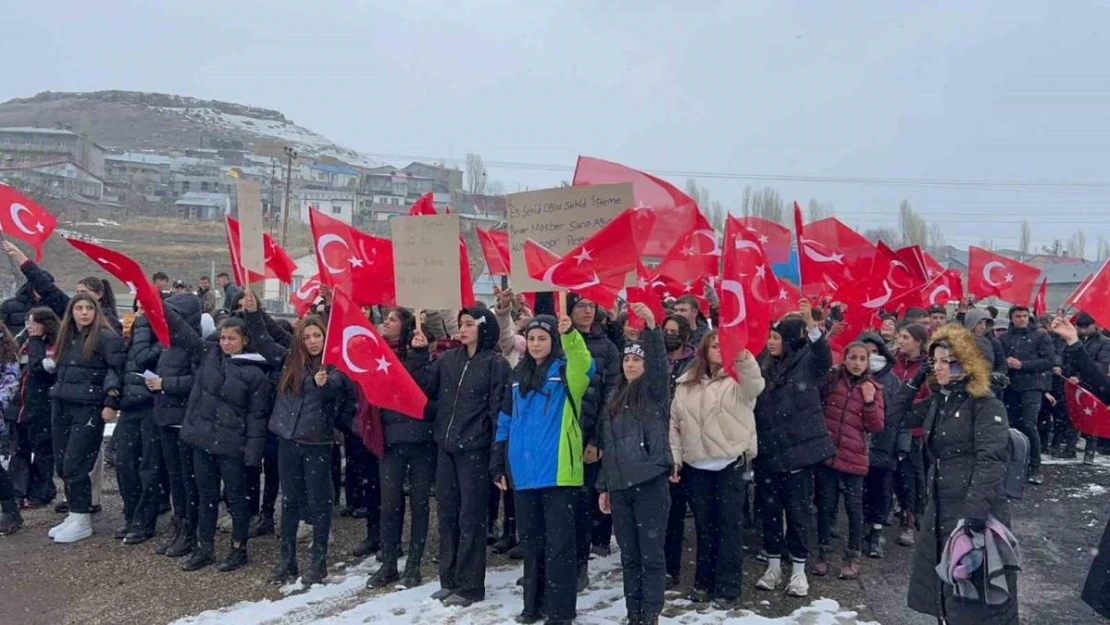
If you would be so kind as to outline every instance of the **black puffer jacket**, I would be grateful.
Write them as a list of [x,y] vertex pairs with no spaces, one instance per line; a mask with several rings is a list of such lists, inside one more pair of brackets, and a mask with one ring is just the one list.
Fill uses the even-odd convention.
[[43,365],[45,359],[53,357],[53,347],[47,345],[43,337],[30,337],[25,344],[28,360],[21,373],[20,387],[9,403],[4,414],[5,420],[18,423],[29,423],[40,419],[49,421],[51,413],[50,398],[49,393],[56,380],[54,370],[48,371]]
[[[70,297],[58,288],[55,283],[54,278],[50,273],[42,269],[34,261],[28,260],[21,266],[21,270],[27,279],[27,283],[39,297],[38,305],[50,307],[60,319],[64,319]],[[107,306],[101,306],[101,311],[110,325],[118,334],[122,334],[122,323],[119,318],[118,313],[114,308]]]
[[1081,339],[1081,343],[1095,365],[1104,375],[1110,375],[1110,339],[1100,333],[1096,333],[1092,336],[1085,339]]
[[[154,409],[153,416],[157,425],[162,427],[180,426],[184,421],[187,402],[195,381],[194,372],[199,361],[187,350],[175,343],[171,347],[162,349],[156,366],[155,372],[161,377],[162,389],[154,398]],[[200,324],[201,315],[199,298],[189,294],[176,294],[164,300],[165,308],[173,310],[199,336],[201,331]]]
[[1051,337],[1042,329],[1012,327],[1000,340],[1007,356],[1021,361],[1021,369],[1010,369],[1008,373],[1010,380],[1009,388],[1015,392],[1036,391],[1051,391],[1051,371],[1055,363],[1055,355]]
[[671,471],[673,463],[669,440],[670,418],[669,368],[661,331],[657,328],[642,330],[639,342],[644,350],[644,372],[642,378],[633,384],[641,385],[646,404],[634,409],[626,404],[622,406],[612,416],[608,406],[602,414],[598,429],[603,452],[597,486],[598,490],[619,491],[648,481]]
[[433,362],[427,362],[427,350],[411,350],[415,354],[425,353],[423,358],[414,358],[413,363],[420,368],[414,378],[430,399],[438,402],[434,428],[434,441],[447,452],[456,453],[490,448],[500,412],[505,404],[510,387],[511,372],[507,362],[498,352],[499,325],[493,312],[483,308],[468,308],[461,312],[483,320],[479,325],[478,347],[472,357],[464,346],[449,350]]
[[56,381],[50,393],[51,399],[63,402],[102,406],[116,409],[120,407],[120,394],[122,390],[121,376],[126,355],[122,338],[111,329],[101,328],[95,344],[86,358],[83,347],[89,330],[74,333],[60,358],[56,358]]
[[823,335],[818,340],[793,349],[788,347],[782,358],[776,359],[766,353],[761,364],[767,386],[757,400],[755,411],[758,439],[757,468],[773,473],[788,472],[816,464],[835,455],[835,449],[830,439],[825,422],[821,398],[822,385],[833,363],[830,345]]
[[[433,429],[438,406],[435,398],[430,398],[425,407],[423,419],[416,419],[392,410],[381,409],[380,414],[385,446],[406,443],[424,443],[433,441]],[[428,352],[399,348],[396,353],[410,374],[415,377],[418,371],[425,365],[428,358]],[[403,326],[398,342],[398,346],[409,346],[415,329],[415,322],[411,317]]]
[[169,307],[167,313],[172,343],[183,348],[201,363],[197,370],[194,385],[190,394],[181,431],[182,440],[210,454],[243,459],[246,466],[259,467],[265,446],[268,420],[272,405],[273,387],[268,377],[266,359],[255,353],[246,353],[235,356],[225,355],[218,345],[205,341]]
[[620,382],[622,356],[600,322],[595,324],[589,333],[582,333],[591,356],[594,361],[596,370],[582,400],[582,409],[579,419],[585,444],[597,446],[599,440],[598,425]]
[[317,386],[314,377],[320,366],[320,362],[317,358],[306,370],[302,376],[300,393],[286,392],[278,394],[269,421],[269,430],[280,438],[301,443],[314,444],[329,444],[334,441],[334,432],[337,421],[337,401],[342,395],[344,373],[334,368],[329,368],[326,382],[323,387]]
[[33,290],[29,282],[24,282],[17,292],[15,296],[0,303],[0,319],[13,335],[17,335],[25,328],[26,316],[36,304]]
[[137,416],[142,417],[153,408],[155,396],[147,387],[143,375],[145,371],[156,370],[161,353],[161,346],[154,334],[148,318],[144,315],[136,317],[132,325],[130,344],[128,348],[124,370],[122,408],[121,421]]
[[887,469],[893,468],[897,464],[896,449],[905,411],[897,408],[897,398],[901,383],[893,371],[895,359],[880,335],[872,333],[862,333],[858,340],[876,346],[879,354],[886,358],[886,366],[877,372],[871,371],[872,378],[882,386],[884,404],[884,427],[882,431],[870,436],[869,465],[874,468]]

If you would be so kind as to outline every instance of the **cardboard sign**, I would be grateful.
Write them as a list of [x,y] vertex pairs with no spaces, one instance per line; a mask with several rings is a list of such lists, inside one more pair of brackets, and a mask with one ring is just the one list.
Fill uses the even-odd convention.
[[263,236],[264,227],[263,222],[260,183],[239,177],[236,182],[239,221],[240,249],[240,263],[247,270],[262,275],[266,274],[265,251]]
[[566,253],[601,229],[625,209],[634,206],[632,184],[626,184],[563,187],[507,195],[507,210],[509,223],[512,285],[515,292],[544,292],[556,290],[553,286],[531,278],[528,274],[523,252],[524,241],[530,238],[559,255]]
[[414,309],[451,310],[461,308],[459,246],[459,219],[456,214],[430,215],[393,217],[390,221],[394,254],[394,266],[397,304]]

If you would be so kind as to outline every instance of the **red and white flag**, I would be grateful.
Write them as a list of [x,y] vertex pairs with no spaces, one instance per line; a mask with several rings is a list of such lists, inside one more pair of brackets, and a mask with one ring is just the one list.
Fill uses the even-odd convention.
[[1110,327],[1110,261],[1107,261],[1096,273],[1089,277],[1070,299],[1076,308],[1091,315],[1099,325],[1105,328]]
[[319,272],[311,277],[303,281],[299,287],[290,292],[290,302],[298,316],[304,316],[310,311],[313,304],[319,296],[321,283],[319,277]]
[[264,257],[266,269],[265,275],[249,272],[242,264],[239,251],[241,243],[239,221],[230,217],[226,217],[227,236],[234,274],[238,283],[244,285],[268,279],[277,279],[286,284],[291,284],[293,276],[296,270],[296,264],[286,251],[282,249],[273,237],[267,233],[263,233]]
[[1069,380],[1065,384],[1068,413],[1076,429],[1085,435],[1103,438],[1110,437],[1110,408],[1100,402],[1092,393]]
[[737,217],[739,221],[749,229],[756,233],[758,239],[763,248],[769,262],[774,264],[787,262],[790,258],[792,237],[790,229],[780,223],[757,217]]
[[801,291],[808,297],[821,297],[833,295],[841,288],[853,282],[864,280],[869,276],[876,247],[867,239],[835,218],[826,218],[803,226],[800,206],[794,202],[795,226],[799,256],[799,270],[801,278]]
[[759,239],[759,235],[731,216],[726,223],[724,261],[719,288],[719,337],[723,365],[728,373],[736,379],[735,360],[744,349],[757,356],[764,348],[771,325],[774,300],[780,293],[780,288]]
[[391,241],[364,233],[336,219],[327,216],[315,210],[309,210],[310,222],[313,234],[321,284],[333,290],[345,290],[360,306],[379,305],[395,306],[396,302],[393,249]]
[[488,230],[481,228],[476,228],[477,233],[487,265],[488,272],[492,276],[505,276],[510,275],[510,249],[508,232],[504,230]]
[[57,221],[55,217],[38,204],[12,187],[0,183],[0,230],[5,234],[19,239],[31,245],[35,250],[35,261],[41,260],[42,248],[45,243],[56,227]]
[[968,291],[977,298],[995,297],[1015,305],[1026,306],[1032,298],[1037,279],[1041,273],[1040,269],[972,245],[969,249],[968,282]]

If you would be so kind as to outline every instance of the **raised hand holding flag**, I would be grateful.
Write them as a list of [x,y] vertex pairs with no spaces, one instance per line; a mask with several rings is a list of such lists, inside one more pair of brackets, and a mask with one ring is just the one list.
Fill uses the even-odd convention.
[[45,243],[56,227],[57,219],[38,204],[12,187],[0,183],[0,228],[4,235],[12,236],[29,244],[35,249],[35,261],[41,260],[42,248]]

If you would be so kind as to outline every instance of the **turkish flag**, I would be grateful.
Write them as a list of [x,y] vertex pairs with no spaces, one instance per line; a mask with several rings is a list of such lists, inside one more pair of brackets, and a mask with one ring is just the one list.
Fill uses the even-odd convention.
[[625,279],[623,275],[613,275],[603,278],[596,272],[591,272],[590,277],[583,280],[580,273],[573,270],[573,268],[556,254],[543,246],[530,239],[526,239],[523,248],[524,257],[529,275],[535,279],[554,286],[560,289],[574,292],[594,302],[603,307],[611,309],[615,307],[618,293],[624,288]]
[[1040,316],[1046,314],[1047,310],[1047,275],[1042,280],[1036,296],[1035,297],[1032,306],[1034,316]]
[[417,419],[422,419],[428,399],[393,351],[346,293],[338,291],[333,293],[324,353],[323,362],[334,366],[355,381],[363,391],[368,402],[381,408],[395,411]]
[[776,264],[786,262],[790,259],[792,238],[789,228],[776,222],[757,217],[737,217],[738,221],[756,233],[759,241],[769,262]]
[[3,233],[17,238],[31,245],[35,250],[35,262],[41,261],[42,247],[55,229],[57,222],[56,218],[38,204],[12,187],[0,183],[0,229]]
[[[627,300],[630,304],[639,303],[646,305],[653,313],[657,326],[661,327],[666,316],[665,310],[659,297],[649,289],[638,286],[626,287]],[[629,325],[638,330],[643,329],[646,324],[645,320],[639,319],[632,309],[629,307],[628,316]]]
[[1065,382],[1066,398],[1069,416],[1078,431],[1085,435],[1103,438],[1110,437],[1110,408],[1100,402],[1092,393],[1069,380]]
[[900,248],[895,252],[897,260],[901,262],[904,269],[918,283],[923,286],[932,280],[935,276],[931,277],[929,268],[926,259],[927,254],[917,245]]
[[1060,306],[1060,310],[1067,311],[1074,306],[1076,299],[1082,294],[1083,294],[1090,283],[1106,266],[1105,264],[1100,269],[1100,271],[1090,274],[1082,280],[1078,286]]
[[744,349],[757,356],[765,347],[772,320],[771,316],[773,303],[772,294],[779,295],[780,289],[757,234],[731,216],[726,223],[723,266],[719,288],[719,338],[723,367],[736,380],[735,360]]
[[802,298],[802,294],[799,288],[787,279],[778,279],[779,292],[776,297],[771,297],[771,321],[774,323],[782,319],[785,315],[798,310],[798,304]]
[[[467,250],[463,236],[458,237],[460,275],[460,299],[463,307],[470,307],[474,305],[476,300],[473,288],[473,283]],[[434,196],[431,191],[421,196],[410,209],[409,216],[433,216],[438,214],[434,206]],[[451,213],[450,209],[445,209],[446,215]]]
[[1110,268],[1110,261],[1107,261],[1074,295],[1074,305],[1078,310],[1086,312],[1092,316],[1100,326],[1105,328],[1110,327]]
[[803,226],[800,206],[795,202],[795,225],[798,239],[799,265],[802,293],[809,297],[821,297],[834,293],[851,282],[865,279],[869,275],[876,248],[864,237],[834,218],[827,218]]
[[654,257],[664,257],[679,239],[698,226],[699,212],[695,200],[668,182],[646,173],[620,164],[585,156],[579,156],[573,179],[573,185],[594,185],[632,183],[634,199],[638,208],[648,211],[657,216],[649,232],[638,234],[642,255]]
[[1040,269],[972,245],[969,249],[968,289],[977,299],[993,296],[1015,305],[1024,306],[1030,302],[1037,279],[1041,273]]
[[477,233],[487,265],[488,271],[491,276],[505,276],[510,275],[510,250],[508,232],[504,230],[488,230],[481,228],[476,228]]
[[697,281],[710,276],[716,276],[720,270],[721,249],[719,245],[716,232],[699,211],[697,215],[697,224],[676,241],[673,246],[656,269],[656,273],[680,282]]
[[358,305],[396,305],[393,250],[391,241],[364,233],[336,219],[327,216],[313,209],[309,211],[321,284],[333,290],[346,290]]
[[122,253],[88,242],[75,239],[65,238],[68,243],[127,286],[141,304],[153,330],[161,343],[166,347],[170,347],[170,336],[160,293],[151,283],[140,265]]
[[927,279],[933,280],[947,269],[927,252],[921,251],[925,266]]
[[226,217],[227,236],[229,244],[229,252],[232,260],[234,273],[239,284],[248,284],[266,279],[277,279],[286,284],[291,284],[293,276],[296,270],[296,264],[286,251],[282,249],[273,237],[267,233],[263,233],[266,272],[264,276],[247,270],[242,265],[239,253],[241,248],[240,237],[240,222],[232,217]]
[[936,305],[944,306],[953,301],[957,302],[963,299],[964,293],[961,274],[958,269],[946,269],[920,291],[923,297],[921,303],[927,306]]
[[290,296],[290,302],[294,308],[298,316],[305,316],[311,309],[312,305],[316,300],[320,293],[320,273],[317,274],[303,281],[299,288],[291,291]]

